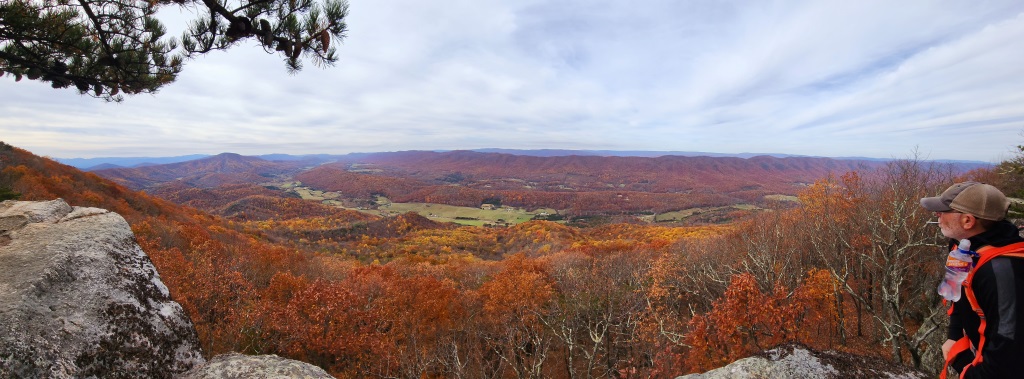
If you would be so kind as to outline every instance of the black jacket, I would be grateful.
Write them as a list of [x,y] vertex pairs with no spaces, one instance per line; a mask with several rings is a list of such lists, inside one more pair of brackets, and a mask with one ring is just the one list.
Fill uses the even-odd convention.
[[[986,317],[985,346],[981,347],[982,362],[968,368],[963,378],[1021,378],[1024,373],[1024,258],[999,257],[991,260],[984,265],[975,269],[972,286],[976,299]],[[948,333],[948,339],[957,340],[966,334],[976,348],[980,342],[980,319],[972,308],[964,293],[953,306]],[[990,230],[970,238],[974,250],[986,246],[999,247],[1022,241],[1017,227],[1007,221],[1001,221]],[[960,372],[975,359],[975,354],[969,350],[958,355],[951,365]]]

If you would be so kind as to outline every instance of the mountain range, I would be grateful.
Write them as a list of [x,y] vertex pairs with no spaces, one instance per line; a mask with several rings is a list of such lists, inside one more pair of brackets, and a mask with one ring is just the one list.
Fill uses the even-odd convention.
[[[768,156],[780,158],[791,157],[826,158],[777,153],[727,153],[676,151],[640,151],[594,150],[544,149],[519,149],[483,148],[481,149],[470,149],[466,151],[541,157],[587,156],[620,157],[658,157],[665,156],[750,158],[760,156]],[[176,163],[210,157],[207,153],[166,157],[107,157],[85,158],[55,158],[58,162],[88,171],[103,169],[140,167],[151,165]],[[276,154],[255,155],[260,158],[273,161],[316,160],[326,162],[354,158],[387,152],[372,153],[330,154],[308,154],[304,155]],[[989,162],[962,160],[941,160],[937,162],[971,166],[973,168],[991,166]],[[830,157],[839,160],[879,161],[887,161],[887,159],[860,157]],[[437,150],[436,152],[447,152],[451,150]]]
[[[340,201],[357,206],[372,206],[378,196],[402,203],[431,203],[476,208],[485,203],[498,204],[531,210],[546,208],[556,209],[567,215],[650,214],[706,207],[733,206],[743,204],[762,206],[776,195],[794,196],[811,183],[829,175],[839,175],[852,171],[866,171],[887,163],[875,160],[841,160],[828,158],[756,156],[748,158],[668,155],[653,157],[585,155],[537,156],[462,150],[445,152],[423,151],[296,156],[278,155],[260,157],[226,153],[183,162],[128,168],[110,168],[94,170],[96,174],[135,190],[142,190],[180,203],[209,204],[209,194],[200,196],[198,190],[254,194],[266,191],[258,187],[296,181],[312,190],[330,192]],[[977,164],[950,165],[961,172],[976,168]],[[239,185],[256,187],[239,192]]]

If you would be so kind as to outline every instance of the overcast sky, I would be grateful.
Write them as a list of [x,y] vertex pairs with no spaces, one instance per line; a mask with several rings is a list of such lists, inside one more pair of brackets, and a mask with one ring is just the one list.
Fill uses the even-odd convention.
[[[923,158],[998,161],[1009,157],[1016,145],[1024,142],[1024,2],[971,0],[897,1],[708,1],[676,0],[604,1],[455,0],[443,2],[414,0],[350,0],[349,34],[339,48],[339,64],[324,70],[308,64],[302,72],[289,76],[281,59],[249,43],[187,62],[178,80],[155,95],[136,95],[118,105],[83,96],[72,90],[54,90],[44,83],[0,77],[0,140],[40,155],[57,157],[162,156],[232,152],[249,155],[275,153],[297,154],[481,148],[634,150],[779,153],[820,156],[909,157],[916,149]],[[165,19],[176,24],[180,18],[172,14]]]

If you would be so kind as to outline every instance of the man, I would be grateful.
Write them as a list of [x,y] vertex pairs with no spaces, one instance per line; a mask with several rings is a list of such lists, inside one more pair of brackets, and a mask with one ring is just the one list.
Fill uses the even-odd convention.
[[939,196],[922,198],[920,205],[936,214],[941,233],[950,239],[950,248],[964,238],[970,239],[972,249],[980,255],[975,258],[975,266],[964,283],[962,297],[950,308],[950,323],[947,340],[942,347],[947,366],[953,367],[964,378],[1024,378],[1024,242],[1017,227],[1005,219],[1009,204],[1008,198],[993,186],[975,182],[964,182],[952,185]]

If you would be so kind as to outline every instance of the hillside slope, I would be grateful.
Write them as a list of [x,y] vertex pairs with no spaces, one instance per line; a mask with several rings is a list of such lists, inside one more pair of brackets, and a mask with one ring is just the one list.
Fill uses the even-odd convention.
[[307,163],[303,161],[274,162],[255,157],[249,157],[231,153],[224,153],[215,156],[183,162],[131,168],[120,168],[93,170],[97,174],[132,189],[147,189],[162,184],[175,181],[181,181],[192,187],[207,188],[226,184],[249,183],[258,183],[272,177],[296,172]]
[[548,190],[568,189],[585,190],[607,190],[611,188],[626,191],[659,192],[669,193],[709,189],[722,192],[734,192],[745,188],[758,187],[779,191],[792,192],[795,184],[808,183],[829,173],[839,173],[879,166],[878,162],[802,157],[779,158],[766,156],[748,158],[667,156],[655,157],[571,156],[544,157],[463,151],[444,152],[409,151],[405,152],[371,154],[350,163],[362,163],[361,169],[378,169],[383,175],[413,178],[423,181],[461,182],[465,181],[502,187],[497,183],[484,183],[506,179],[518,179],[533,183],[536,188]]

